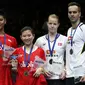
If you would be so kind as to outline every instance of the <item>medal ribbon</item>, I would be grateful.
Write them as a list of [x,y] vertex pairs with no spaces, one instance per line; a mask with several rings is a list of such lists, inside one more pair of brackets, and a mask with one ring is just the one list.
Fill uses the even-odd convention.
[[73,38],[76,31],[76,28],[73,34],[72,36],[72,28],[71,30],[71,46],[73,46]]
[[[4,53],[4,48],[4,44],[6,44],[6,34],[4,34],[4,42],[3,46],[2,47],[2,42],[0,42],[0,46],[2,49]],[[4,54],[3,52],[3,57],[4,55]]]
[[56,41],[60,35],[61,34],[56,34],[54,41],[52,48],[51,50],[50,42],[49,35],[48,36],[48,45],[51,57],[53,56],[53,52]]
[[[4,33],[4,44],[6,44],[6,35]],[[4,49],[4,45],[2,48],[2,42],[0,42],[0,47],[1,45],[2,49]]]
[[79,23],[75,29],[74,33],[73,34],[72,36],[72,32],[73,30],[71,28],[71,35],[70,33],[71,39],[71,46],[73,46],[73,38],[79,25],[81,23]]
[[24,46],[24,61],[27,68],[29,61],[30,63],[31,52],[32,54],[33,45],[30,50],[30,53],[28,55],[28,60],[26,60],[26,48]]

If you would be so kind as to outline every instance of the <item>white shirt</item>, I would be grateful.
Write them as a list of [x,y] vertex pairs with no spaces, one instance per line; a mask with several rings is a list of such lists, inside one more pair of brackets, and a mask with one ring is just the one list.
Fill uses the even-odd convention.
[[[81,23],[80,23],[75,30],[74,28],[72,32],[72,27],[70,28],[69,29],[67,34],[68,38],[68,42],[66,48],[66,65],[67,77],[70,77],[81,76],[85,75],[85,51],[82,50],[85,50],[85,49],[82,48],[85,48],[84,44],[85,42],[85,24]],[[71,46],[71,39],[70,41],[71,30],[73,35],[74,33],[73,40],[73,46]],[[73,54],[70,54],[70,49],[74,50],[73,51]]]
[[[53,52],[53,56],[51,57],[48,44],[48,35],[45,35],[37,39],[36,43],[34,44],[44,49],[46,56],[47,61],[47,65],[46,70],[53,72],[55,75],[54,75],[49,79],[59,79],[59,75],[60,75],[64,68],[64,53],[67,39],[66,36],[64,36],[60,34],[61,35],[57,38]],[[51,42],[50,40],[50,42],[51,50],[54,42],[54,41]],[[54,59],[53,60],[52,64],[49,63],[50,59]]]

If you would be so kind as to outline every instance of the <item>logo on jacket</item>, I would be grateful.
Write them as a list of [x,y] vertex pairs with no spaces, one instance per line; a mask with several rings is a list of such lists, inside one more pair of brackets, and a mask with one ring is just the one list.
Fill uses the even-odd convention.
[[43,43],[43,46],[47,44],[45,43]]
[[62,46],[62,43],[58,43],[58,46]]

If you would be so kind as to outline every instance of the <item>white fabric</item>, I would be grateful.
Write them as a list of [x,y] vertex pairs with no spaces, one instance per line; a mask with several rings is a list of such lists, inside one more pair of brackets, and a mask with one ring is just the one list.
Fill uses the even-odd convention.
[[[48,42],[47,35],[45,35],[41,37],[37,39],[37,40],[35,44],[36,45],[44,49],[46,56],[47,61],[47,65],[46,70],[53,72],[53,73],[57,75],[53,75],[50,79],[59,79],[59,76],[63,70],[64,66],[64,60],[63,62],[65,48],[67,39],[65,36],[61,35],[57,38],[53,53],[53,57],[50,56],[49,47],[48,46]],[[50,59],[53,59],[53,63],[51,65],[49,62]],[[51,43],[50,41],[51,48],[51,50],[54,42],[53,40]]]
[[[73,37],[73,46],[71,46],[71,40],[69,40],[69,36],[71,35],[71,31],[72,27],[70,28],[69,29],[67,34],[68,38],[68,43],[66,47],[66,65],[67,77],[70,77],[81,76],[85,75],[85,51],[82,53],[81,54],[85,41],[85,25],[81,23],[80,23],[77,28],[75,33]],[[71,47],[73,49],[73,53],[71,56],[70,51]],[[73,29],[72,34],[74,33],[75,29]]]

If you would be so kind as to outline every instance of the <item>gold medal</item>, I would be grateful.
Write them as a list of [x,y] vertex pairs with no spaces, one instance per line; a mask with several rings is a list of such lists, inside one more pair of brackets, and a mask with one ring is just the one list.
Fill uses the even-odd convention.
[[26,70],[24,73],[25,76],[28,76],[29,74],[28,70],[27,72]]

